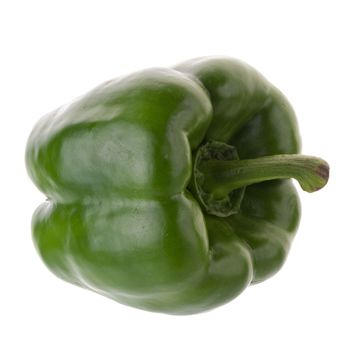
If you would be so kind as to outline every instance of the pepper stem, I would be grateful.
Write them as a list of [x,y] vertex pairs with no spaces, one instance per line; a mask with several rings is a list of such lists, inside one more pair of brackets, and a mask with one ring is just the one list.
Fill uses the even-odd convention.
[[303,190],[310,192],[317,191],[326,185],[329,175],[329,167],[326,161],[316,157],[299,155],[300,154],[286,154],[267,156],[254,159],[246,159],[240,160],[237,151],[235,147],[218,141],[210,140],[196,151],[194,158],[193,173],[189,188],[204,209],[209,214],[221,217],[227,217],[235,214],[239,212],[241,203],[243,199],[246,186],[270,180],[293,178],[299,182]]
[[201,162],[200,170],[204,177],[202,187],[205,191],[212,194],[214,198],[219,198],[223,197],[233,190],[264,181],[278,179],[294,178],[298,181],[303,190],[310,192],[317,191],[326,185],[329,175],[329,167],[326,161],[316,157],[293,154],[284,154],[280,155],[267,156],[254,159],[238,160],[227,160],[209,159]]

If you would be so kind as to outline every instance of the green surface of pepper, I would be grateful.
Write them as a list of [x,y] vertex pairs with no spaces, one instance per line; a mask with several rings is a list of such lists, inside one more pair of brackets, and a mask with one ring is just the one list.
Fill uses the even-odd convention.
[[[234,146],[240,160],[287,154],[296,155],[300,152],[300,142],[295,115],[286,98],[254,69],[239,61],[227,58],[216,57],[195,59],[184,63],[172,69],[150,69],[104,83],[71,103],[56,110],[40,120],[29,137],[26,153],[27,169],[35,184],[49,198],[34,213],[32,227],[34,241],[40,255],[51,271],[64,280],[97,292],[124,304],[151,311],[175,314],[189,314],[205,311],[230,301],[251,284],[260,282],[276,273],[284,263],[299,222],[300,208],[297,193],[289,177],[293,177],[299,170],[298,164],[291,170],[280,170],[275,176],[254,178],[253,182],[246,181],[236,187],[246,186],[235,213],[230,215],[213,215],[203,204],[193,188],[193,159],[200,148],[210,140]],[[326,164],[320,160],[320,166],[314,171],[324,183],[315,184],[317,190],[325,184],[328,173]],[[206,182],[211,189],[216,187],[215,172]],[[233,186],[230,178],[226,185]]]

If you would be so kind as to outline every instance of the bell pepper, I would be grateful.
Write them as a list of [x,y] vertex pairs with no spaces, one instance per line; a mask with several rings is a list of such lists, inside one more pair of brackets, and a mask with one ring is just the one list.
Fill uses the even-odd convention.
[[327,182],[329,171],[327,163],[319,158],[300,155],[300,141],[295,114],[285,96],[254,69],[241,61],[220,57],[208,57],[190,60],[171,69],[148,69],[117,79],[108,81],[70,103],[44,116],[30,134],[26,150],[26,164],[30,177],[48,199],[35,210],[32,222],[33,239],[40,256],[51,271],[63,280],[96,292],[124,304],[146,310],[171,314],[192,314],[208,310],[228,302],[237,296],[248,286],[265,280],[275,274],[285,261],[299,223],[300,207],[297,192],[290,179],[295,178],[304,190],[312,192],[322,188]]

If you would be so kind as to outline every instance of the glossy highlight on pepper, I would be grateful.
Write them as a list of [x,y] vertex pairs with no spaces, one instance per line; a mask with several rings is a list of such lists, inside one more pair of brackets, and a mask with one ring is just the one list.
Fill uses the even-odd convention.
[[276,273],[285,261],[300,220],[300,206],[297,192],[290,179],[296,179],[304,190],[312,192],[326,185],[329,174],[328,164],[319,158],[300,155],[300,141],[295,114],[285,96],[254,69],[241,61],[224,57],[205,57],[191,60],[172,68],[152,68],[106,82],[70,103],[44,116],[37,124],[29,137],[26,150],[26,164],[30,177],[48,199],[35,210],[32,222],[33,239],[40,256],[51,271],[63,280],[94,291],[124,304],[145,310],[173,314],[192,314],[209,310],[232,300],[251,284],[262,282]]

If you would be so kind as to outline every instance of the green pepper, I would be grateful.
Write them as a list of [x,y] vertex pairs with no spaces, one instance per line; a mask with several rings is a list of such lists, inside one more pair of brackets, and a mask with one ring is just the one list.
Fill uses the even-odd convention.
[[295,114],[287,99],[253,68],[237,60],[219,57],[193,59],[172,69],[149,69],[104,83],[81,97],[43,117],[32,131],[27,144],[26,163],[29,175],[40,190],[47,195],[47,199],[34,213],[32,224],[33,239],[41,257],[51,271],[64,280],[99,293],[121,303],[145,310],[174,314],[190,314],[205,311],[228,302],[237,296],[249,285],[263,281],[277,272],[285,261],[299,222],[300,208],[297,192],[289,178],[295,178],[304,190],[312,192],[322,188],[328,180],[329,167],[322,159],[300,155],[300,142]]

